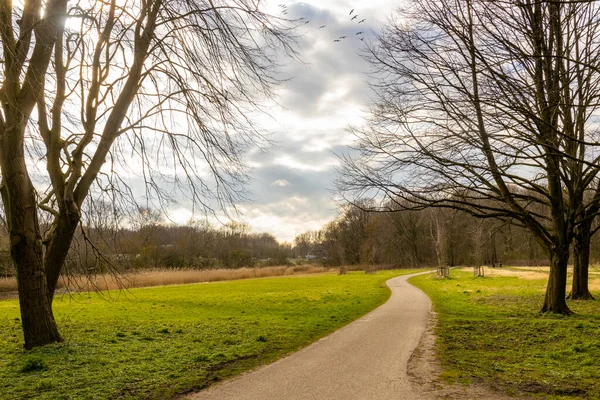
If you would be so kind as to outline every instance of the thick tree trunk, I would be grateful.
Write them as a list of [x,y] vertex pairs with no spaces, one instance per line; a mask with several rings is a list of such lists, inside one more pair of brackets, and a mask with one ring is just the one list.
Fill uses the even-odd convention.
[[541,311],[542,313],[549,312],[558,314],[569,315],[573,314],[567,305],[566,298],[567,268],[569,253],[568,247],[563,246],[552,251],[550,255],[550,271],[544,303]]
[[589,290],[588,284],[589,268],[591,233],[591,220],[588,224],[587,220],[578,227],[575,237],[574,252],[574,263],[572,287],[569,299],[586,300],[592,300],[594,299]]
[[26,349],[61,341],[53,314],[48,294],[43,258],[42,242],[39,225],[35,191],[28,173],[22,144],[25,122],[17,118],[9,121],[12,128],[3,132],[2,150],[2,180],[1,192],[10,238],[10,250],[17,272],[17,277],[21,317]]
[[50,300],[48,294],[42,259],[42,254],[40,242],[34,243],[28,241],[13,246],[13,259],[17,267],[17,275],[21,316],[26,349],[62,341],[53,314]]
[[[12,158],[7,153],[3,155],[3,168],[2,197],[7,219],[10,237],[10,252],[16,268],[21,316],[25,342],[25,348],[30,349],[34,347],[56,342],[62,341],[56,325],[49,300],[43,258],[42,242],[40,232],[37,211],[35,192],[28,175],[22,148],[17,147],[12,150]],[[8,146],[1,150],[7,152],[11,150]],[[10,134],[18,135],[18,128]]]

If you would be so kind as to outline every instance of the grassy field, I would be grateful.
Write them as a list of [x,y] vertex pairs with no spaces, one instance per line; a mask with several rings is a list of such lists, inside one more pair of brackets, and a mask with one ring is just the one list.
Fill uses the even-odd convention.
[[388,278],[413,271],[398,271],[382,271],[374,274],[352,273],[345,275],[326,274],[317,276],[272,278],[130,290],[126,292],[105,292],[102,299],[95,294],[79,294],[56,299],[55,312],[65,342],[26,352],[22,348],[22,337],[17,302],[13,300],[0,301],[0,399],[163,399],[205,387],[216,381],[281,357],[339,328],[383,303],[390,294],[384,283]]
[[[569,301],[569,307],[577,314],[569,317],[539,314],[546,285],[546,273],[541,269],[530,268],[522,270],[502,271],[487,270],[488,274],[485,278],[474,278],[470,269],[452,270],[450,279],[439,279],[430,274],[411,278],[411,282],[426,292],[434,303],[434,309],[438,314],[437,334],[438,338],[437,352],[443,368],[442,378],[450,382],[467,383],[478,382],[504,390],[511,395],[522,395],[555,399],[571,399],[575,398],[600,399],[600,301]],[[600,298],[600,268],[591,270],[592,287],[595,298]]]

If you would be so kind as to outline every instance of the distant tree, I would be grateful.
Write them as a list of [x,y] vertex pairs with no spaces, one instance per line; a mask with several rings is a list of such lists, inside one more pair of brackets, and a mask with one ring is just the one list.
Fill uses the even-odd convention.
[[[426,253],[423,249],[424,243],[428,243],[428,236],[424,231],[424,226],[428,223],[423,217],[423,212],[396,212],[388,214],[394,228],[391,237],[395,246],[401,254],[406,254],[408,255],[406,264],[410,265],[414,267],[422,265]],[[390,208],[394,209],[393,204]]]
[[[28,1],[0,3],[1,78],[0,153],[1,191],[10,237],[11,255],[17,270],[22,321],[26,349],[62,340],[51,309],[54,291],[76,229],[80,222],[84,201],[99,192],[116,191],[121,195],[131,196],[134,190],[127,186],[127,172],[145,182],[148,195],[160,199],[170,198],[178,187],[193,200],[209,209],[230,205],[245,195],[242,189],[246,176],[242,155],[248,146],[261,146],[266,142],[252,121],[252,115],[262,111],[260,98],[271,93],[276,82],[277,53],[281,48],[293,55],[291,31],[288,22],[264,13],[259,0],[142,0],[77,2],[69,6],[67,0]],[[30,153],[45,170],[48,186],[46,192],[32,183]],[[51,228],[42,236],[39,219],[40,211],[50,216]]]
[[312,232],[308,231],[310,232],[305,232],[298,235],[294,238],[294,247],[296,252],[296,256],[304,257],[310,253],[313,247],[312,238]]
[[[347,264],[357,264],[361,263],[361,248],[368,236],[368,228],[371,216],[365,209],[368,207],[368,204],[357,203],[359,205],[342,207],[342,211],[337,221],[337,229],[342,239],[342,243],[344,250],[344,259]],[[367,256],[367,259],[372,258]]]
[[[366,129],[357,131],[359,157],[345,157],[338,188],[350,202],[380,195],[406,209],[433,207],[461,210],[479,218],[495,218],[527,228],[547,253],[550,260],[550,273],[542,312],[571,314],[566,302],[566,284],[569,249],[582,215],[600,200],[598,185],[597,141],[591,139],[598,133],[592,117],[597,116],[598,96],[598,2],[521,1],[512,3],[474,0],[416,0],[386,27],[366,56],[382,80],[374,85],[378,98],[371,111],[371,119]],[[595,189],[594,200],[588,204],[581,202],[582,192]]]
[[473,248],[473,252],[474,266],[479,266],[483,265],[487,261],[486,254],[485,243],[486,245],[485,230],[485,226],[482,220],[475,228],[472,232]]
[[432,240],[434,244],[434,248],[437,262],[437,267],[440,268],[444,267],[450,264],[448,254],[448,224],[440,210],[436,210],[436,212],[430,213],[429,227]]

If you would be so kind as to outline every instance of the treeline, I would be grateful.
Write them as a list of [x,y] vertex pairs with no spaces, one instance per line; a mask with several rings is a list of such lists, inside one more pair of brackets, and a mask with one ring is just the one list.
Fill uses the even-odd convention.
[[[367,212],[369,205],[365,203],[364,207],[348,205],[342,209],[338,218],[318,231],[305,232],[297,236],[294,241],[296,251],[300,254],[312,254],[325,264],[332,266],[360,264],[366,265],[373,264],[407,267],[453,265],[540,265],[547,266],[549,262],[546,253],[528,230],[512,224],[496,220],[475,218],[464,212],[456,210],[433,208],[411,211],[394,210],[386,212]],[[591,246],[592,259],[596,260],[600,251],[600,242],[594,237]]]
[[[205,221],[191,221],[186,225],[165,224],[159,212],[147,209],[141,209],[128,222],[126,227],[119,227],[117,223],[102,219],[89,219],[76,233],[65,264],[65,274],[91,274],[120,271],[148,269],[191,268],[199,269],[214,268],[235,268],[259,266],[285,265],[290,263],[289,258],[293,257],[292,245],[288,243],[279,243],[272,234],[251,232],[247,224],[231,222],[221,227],[216,227]],[[0,233],[0,275],[12,277],[15,273],[8,249],[8,238],[4,229]]]

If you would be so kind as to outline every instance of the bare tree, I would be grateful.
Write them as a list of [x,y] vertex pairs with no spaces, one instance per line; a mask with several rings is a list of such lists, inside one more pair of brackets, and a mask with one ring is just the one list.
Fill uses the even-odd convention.
[[297,257],[304,257],[311,253],[313,249],[314,245],[313,240],[313,232],[308,231],[298,235],[294,239],[294,246]]
[[[400,253],[404,253],[407,257],[407,263],[414,267],[421,265],[424,257],[420,250],[423,246],[423,242],[427,236],[423,236],[423,226],[427,224],[422,215],[417,212],[412,212],[396,212],[388,214],[390,221],[394,228],[389,238]],[[393,204],[391,204],[391,209],[396,209]]]
[[486,257],[485,250],[486,241],[484,237],[485,231],[484,224],[482,220],[475,228],[472,233],[473,237],[473,252],[474,266],[478,267],[485,264],[486,260],[485,255]]
[[600,140],[600,133],[598,127],[598,109],[600,98],[600,5],[596,0],[585,4],[574,2],[564,6],[563,19],[564,31],[557,45],[561,47],[561,55],[564,59],[558,64],[561,69],[560,80],[562,102],[560,106],[563,132],[566,136],[564,150],[568,161],[563,164],[563,180],[568,191],[571,207],[577,210],[576,222],[574,232],[574,264],[572,289],[569,297],[573,299],[593,299],[588,287],[588,275],[591,238],[595,232],[592,228],[593,221],[600,209],[600,181],[598,177],[599,170],[597,144]]
[[[566,303],[566,284],[569,250],[579,214],[584,207],[575,193],[597,184],[594,160],[597,144],[589,139],[595,129],[590,120],[596,111],[598,102],[598,70],[585,66],[598,60],[579,56],[595,53],[599,37],[576,36],[572,32],[597,24],[597,2],[520,1],[512,3],[471,0],[414,1],[413,8],[405,10],[384,31],[367,55],[381,80],[374,86],[379,96],[367,129],[357,131],[359,158],[345,158],[339,182],[339,190],[351,201],[357,198],[382,196],[415,209],[430,207],[454,208],[482,218],[498,218],[527,228],[546,251],[552,264],[542,312],[571,313]],[[582,166],[591,173],[584,181],[573,170]],[[573,125],[573,114],[578,122],[576,129]]]
[[436,210],[437,212],[430,213],[430,233],[434,246],[438,269],[448,265],[447,258],[448,236],[447,234],[446,223],[443,219],[442,213],[438,210]]
[[[2,60],[0,134],[0,169],[2,176],[2,198],[9,228],[11,253],[17,269],[25,347],[30,348],[61,340],[51,309],[53,294],[75,231],[81,219],[81,208],[86,199],[98,192],[117,191],[125,196],[135,194],[127,177],[138,176],[145,183],[148,197],[167,198],[178,188],[195,202],[209,208],[231,204],[244,194],[241,187],[247,176],[241,155],[248,146],[263,146],[265,141],[251,117],[262,110],[261,97],[271,93],[276,82],[277,53],[282,49],[294,56],[292,24],[263,12],[260,0],[111,0],[107,1],[27,0],[20,6],[8,1],[0,1],[0,39],[2,43]],[[48,189],[32,183],[29,172],[37,167],[46,171]],[[38,214],[41,209],[51,217],[51,229],[42,236]]]

